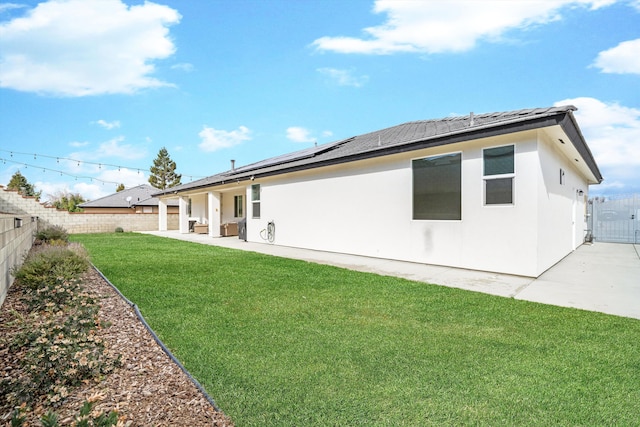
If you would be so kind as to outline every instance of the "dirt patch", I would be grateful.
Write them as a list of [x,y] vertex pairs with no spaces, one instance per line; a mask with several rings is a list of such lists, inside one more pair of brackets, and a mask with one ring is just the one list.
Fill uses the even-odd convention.
[[[70,425],[85,400],[95,400],[95,410],[106,412],[116,410],[120,416],[118,425],[127,426],[233,426],[232,422],[222,413],[217,411],[189,378],[160,347],[136,315],[134,311],[93,268],[84,278],[84,288],[96,296],[100,305],[99,318],[111,326],[99,329],[97,333],[111,352],[121,355],[121,366],[98,383],[91,382],[73,390],[62,405],[52,409],[60,415],[61,425]],[[27,309],[20,302],[20,289],[14,285],[9,291],[7,297],[0,310],[0,334],[6,337],[16,332],[13,320]],[[20,359],[5,345],[0,345],[0,379],[20,374]],[[27,425],[40,425],[38,420],[49,408],[37,403],[28,414]],[[0,407],[0,425],[10,425],[11,408]]]

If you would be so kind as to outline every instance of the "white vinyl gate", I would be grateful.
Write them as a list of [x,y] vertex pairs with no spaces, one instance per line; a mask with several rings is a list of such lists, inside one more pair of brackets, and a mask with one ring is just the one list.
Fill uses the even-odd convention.
[[593,240],[602,242],[625,243],[640,243],[640,194],[632,195],[603,196],[590,199],[588,203],[589,209],[589,226]]

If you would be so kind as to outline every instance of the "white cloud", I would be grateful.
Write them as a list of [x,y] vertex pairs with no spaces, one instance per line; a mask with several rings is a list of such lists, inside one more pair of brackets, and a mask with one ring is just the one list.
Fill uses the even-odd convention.
[[333,136],[333,132],[329,130],[326,130],[322,132],[322,136],[325,137],[329,137]]
[[114,193],[116,186],[111,185],[113,184],[91,183],[82,182],[74,185],[70,192],[75,193],[81,194],[84,199],[88,201],[95,200],[108,195]]
[[3,3],[1,4],[0,5],[0,13],[11,10],[16,9],[27,7],[24,5],[13,3]]
[[241,126],[236,130],[231,131],[219,130],[205,125],[199,135],[202,141],[198,146],[204,151],[211,152],[219,149],[232,147],[242,143],[244,141],[252,139],[250,135],[251,131],[245,126]]
[[119,128],[120,126],[120,122],[118,121],[108,122],[104,120],[101,119],[95,122],[95,123],[104,128],[108,130],[111,130],[115,128]]
[[632,74],[640,74],[640,39],[636,39],[622,42],[614,47],[599,53],[593,65],[601,69],[603,73]]
[[309,130],[302,127],[289,127],[286,131],[286,138],[294,142],[311,142],[315,141],[315,138],[311,136]]
[[194,70],[194,66],[192,64],[188,63],[181,63],[173,65],[169,68],[180,70],[186,72],[191,72]]
[[50,182],[40,181],[35,183],[36,188],[43,191],[43,200],[49,200],[50,196],[61,192],[70,193],[80,193],[85,200],[93,200],[115,193],[118,184],[123,183],[127,189],[142,184],[148,184],[148,176],[142,171],[121,168],[120,170],[114,169],[102,170],[102,172],[91,176],[83,175],[76,181],[70,184],[69,182]]
[[[148,177],[144,170],[136,170],[124,168],[118,169],[105,169],[95,178],[112,183],[123,183],[127,189],[142,184],[148,183]],[[108,191],[107,194],[113,193],[115,189],[112,191]]]
[[[104,166],[100,166],[100,161],[107,159],[124,159],[128,161],[145,158],[147,154],[146,148],[124,143],[126,137],[122,136],[118,136],[102,143],[96,148],[90,148],[91,144],[83,144],[80,146],[87,149],[84,151],[79,151],[69,154],[67,158],[76,160],[74,161],[61,160],[64,164],[65,169],[74,174],[85,173],[99,173],[105,170]],[[117,161],[112,160],[108,160],[104,163],[117,163]],[[92,165],[84,162],[99,163]]]
[[443,1],[377,0],[374,5],[373,13],[386,14],[387,18],[383,24],[363,29],[364,37],[329,36],[321,37],[312,43],[318,50],[343,53],[378,54],[389,54],[401,52],[437,53],[466,51],[474,47],[479,40],[498,40],[506,32],[513,29],[521,29],[536,25],[544,24],[561,19],[561,10],[566,7],[586,7],[596,9],[613,3],[617,0],[564,0],[506,1],[502,0],[480,1],[457,0]]
[[165,86],[169,84],[151,76],[156,71],[152,61],[170,57],[175,51],[175,46],[169,36],[168,26],[178,23],[181,17],[178,12],[168,7],[149,2],[129,7],[120,0],[51,0],[39,4],[24,16],[0,24],[0,87],[57,96],[82,96],[120,93],[131,94],[141,89]]
[[583,97],[559,101],[554,105],[574,105],[579,108],[575,113],[576,119],[600,169],[605,180],[601,185],[593,188],[597,193],[607,190],[619,192],[627,192],[640,191],[640,109],[623,106],[615,102],[604,102],[594,98]]
[[367,83],[369,78],[367,75],[356,76],[353,74],[353,70],[338,69],[332,68],[320,68],[316,70],[324,75],[328,76],[340,86],[345,86],[360,87]]
[[91,154],[97,159],[113,157],[123,158],[128,160],[144,158],[147,154],[146,149],[129,144],[121,144],[126,139],[122,136],[117,137],[112,139],[101,144],[97,150]]
[[74,141],[69,143],[70,146],[76,148],[88,146],[90,143],[85,141],[83,142],[78,141]]

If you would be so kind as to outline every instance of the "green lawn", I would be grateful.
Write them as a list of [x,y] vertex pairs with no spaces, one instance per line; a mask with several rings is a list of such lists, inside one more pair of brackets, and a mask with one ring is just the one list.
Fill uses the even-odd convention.
[[304,262],[138,234],[72,235],[72,240],[85,244],[95,265],[131,300],[136,303],[159,336],[238,426],[449,425],[638,425],[640,414],[640,320],[537,304]]

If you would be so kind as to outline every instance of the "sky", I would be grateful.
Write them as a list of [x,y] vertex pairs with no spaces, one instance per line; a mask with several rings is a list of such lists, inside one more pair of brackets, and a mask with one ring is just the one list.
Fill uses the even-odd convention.
[[17,170],[41,191],[44,200],[62,193],[79,193],[88,201],[113,193],[120,182],[128,188],[148,182],[149,170],[162,147],[167,149],[185,183],[230,169],[232,158],[237,166],[415,120],[570,104],[577,107],[576,118],[605,180],[590,188],[590,196],[640,193],[640,0],[541,0],[537,1],[433,0],[218,0],[202,1],[66,0],[28,1],[0,2],[0,185],[6,185]]

